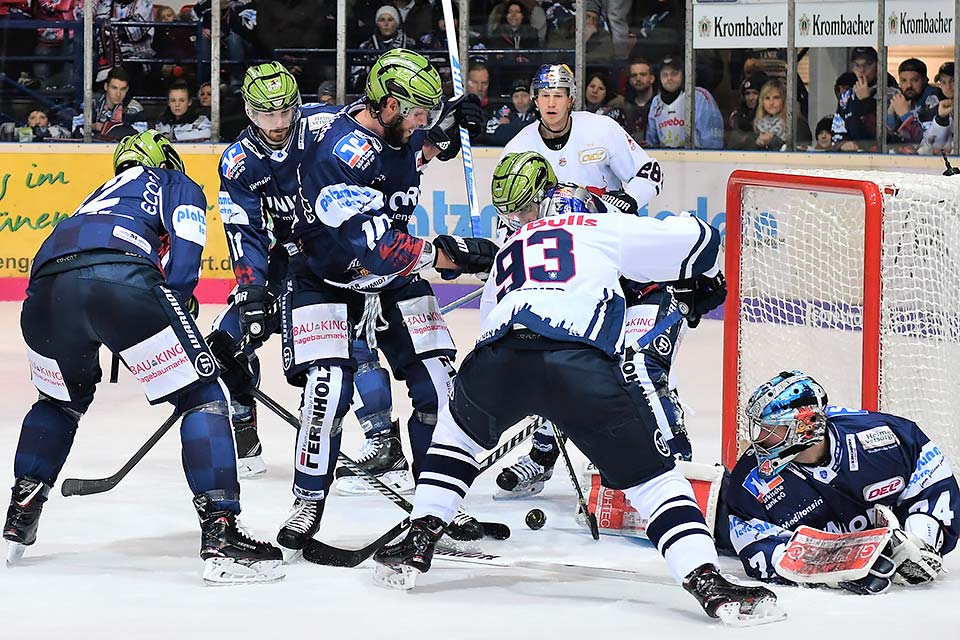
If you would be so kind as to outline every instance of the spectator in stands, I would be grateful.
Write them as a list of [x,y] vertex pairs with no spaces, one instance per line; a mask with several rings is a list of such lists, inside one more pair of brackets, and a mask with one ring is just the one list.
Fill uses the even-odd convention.
[[[131,127],[122,125],[131,125],[136,122],[144,123],[143,106],[129,94],[129,77],[126,71],[121,67],[115,67],[109,71],[103,84],[104,92],[94,96],[93,104],[92,127],[93,132],[99,136],[111,139],[130,134]],[[74,135],[78,137],[82,136],[82,123],[79,132],[74,129]]]
[[[529,19],[525,5],[517,0],[508,3],[501,22],[490,34],[486,43],[488,49],[536,49],[539,45],[539,38],[537,32],[529,23]],[[531,54],[527,53],[510,56],[515,62],[524,63],[530,60]],[[506,56],[501,54],[496,56],[497,60],[504,60]]]
[[337,97],[336,96],[336,82],[332,80],[328,80],[321,83],[318,89],[318,102],[322,104],[336,104]]
[[[445,85],[445,93],[451,93],[451,77],[447,44],[446,26],[442,7],[438,1],[434,7],[434,29],[419,38],[418,48],[438,71]],[[486,56],[477,52],[487,49],[485,44],[480,41],[480,34],[470,29],[468,37],[470,43],[470,50],[469,61],[474,62],[486,62]],[[458,6],[455,2],[452,7],[454,16],[455,31],[459,32],[459,11]]]
[[205,82],[199,86],[197,95],[198,111],[209,118],[211,114],[212,100],[212,86],[210,82]]
[[[183,26],[164,26],[156,28],[152,46],[158,58],[165,59],[161,64],[161,77],[166,82],[177,80],[186,80],[188,75],[195,78],[195,65],[189,65],[190,72],[188,73],[188,66],[183,64],[183,59],[194,58],[198,57],[197,44],[197,30]],[[156,20],[168,23],[177,23],[177,15],[171,6],[164,5],[155,5]]]
[[[57,27],[37,29],[37,43],[34,52],[37,56],[62,56],[72,54],[74,31]],[[53,65],[43,62],[33,64],[33,74],[44,89],[51,90],[60,88],[69,93],[74,86],[72,63],[57,63]],[[34,4],[34,18],[38,20],[51,21],[63,21],[82,20],[82,0],[44,0]],[[54,68],[62,71],[54,72]]]
[[621,126],[625,126],[625,120],[623,115],[625,99],[614,91],[608,77],[602,72],[596,71],[589,74],[586,79],[584,102],[584,110],[602,115],[606,115],[617,121]]
[[[787,117],[786,100],[786,88],[779,79],[768,80],[761,88],[754,124],[754,132],[756,136],[754,142],[754,148],[758,150],[779,151],[784,150],[791,139],[792,131]],[[809,126],[803,117],[797,104],[794,121],[797,131],[798,142],[810,142],[812,138],[810,134]]]
[[[685,121],[685,98],[683,72],[683,65],[679,57],[670,54],[661,61],[659,73],[660,91],[653,99],[648,119],[647,142],[649,147],[681,148],[686,144]],[[695,113],[694,148],[703,149],[721,149],[723,144],[723,120],[714,98],[703,88],[695,87]]]
[[[263,46],[260,40],[259,35],[257,12],[255,1],[247,0],[230,1],[228,5],[226,20],[222,21],[221,25],[226,24],[226,32],[223,37],[224,46],[223,51],[227,62],[236,63],[225,65],[229,75],[230,94],[239,90],[245,70],[244,61],[259,57]],[[204,32],[209,39],[208,24],[204,20]]]
[[729,114],[726,123],[726,139],[725,148],[743,150],[756,148],[755,143],[757,137],[754,131],[754,126],[760,94],[760,90],[768,80],[767,74],[755,73],[745,78],[740,85],[741,98],[738,107]]
[[636,40],[629,57],[644,57],[650,60],[659,60],[675,51],[683,51],[685,27],[685,2],[681,0],[633,0],[629,16],[629,23]]
[[816,145],[808,150],[815,151],[830,151],[834,150],[832,138],[832,116],[825,116],[819,120],[816,126],[815,137]]
[[[275,49],[335,49],[336,37],[336,0],[260,0],[256,3],[255,22],[255,36],[267,57],[280,61],[296,76],[299,86],[310,87],[318,86],[322,79],[336,76],[335,56],[331,54],[313,54],[285,53],[273,55]],[[375,55],[368,65],[374,61]]]
[[607,18],[609,30],[611,34],[614,50],[618,57],[625,57],[631,46],[630,39],[629,16],[634,0],[602,0],[602,9]]
[[[422,36],[431,31],[433,24],[433,7],[429,0],[396,0],[394,4],[399,13],[398,21],[406,35],[410,37],[413,41],[417,41]],[[379,9],[376,16],[379,23]]]
[[179,81],[172,84],[168,91],[167,107],[156,123],[154,128],[173,142],[208,142],[211,138],[211,122],[206,116],[201,114],[192,102],[190,88],[185,82]]
[[33,141],[38,142],[53,139],[63,139],[72,137],[70,131],[65,127],[50,122],[47,111],[42,107],[38,106],[29,113],[27,120],[27,127],[32,129],[33,137]]
[[[523,6],[530,25],[537,33],[539,43],[545,42],[547,33],[547,21],[546,14],[539,0],[519,0]],[[487,33],[494,33],[502,22],[509,5],[518,0],[503,0],[494,6],[488,15],[486,29]],[[458,5],[454,4],[455,9]]]
[[[603,23],[600,5],[597,0],[585,0],[584,5],[585,16],[584,39],[584,45],[587,62],[594,64],[611,64],[613,60],[613,51],[612,36]],[[547,41],[547,48],[574,49],[576,44],[576,37],[575,20],[568,19],[561,22],[554,32],[548,32]]]
[[939,154],[945,150],[949,153],[952,149],[953,141],[953,103],[955,91],[954,76],[954,62],[950,61],[942,64],[935,78],[941,97],[933,114],[929,110],[921,111],[920,118],[926,129],[917,153],[924,155]]
[[486,65],[478,62],[473,62],[470,66],[467,77],[466,88],[466,93],[476,96],[479,100],[487,121],[494,113],[498,105],[490,100],[489,96],[490,84],[490,72]]
[[635,58],[629,64],[629,75],[624,108],[624,118],[626,122],[626,129],[642,147],[647,144],[646,137],[647,124],[651,102],[655,94],[656,77],[651,64],[645,58]]
[[835,95],[838,100],[843,93],[853,87],[857,81],[857,76],[852,72],[848,71],[839,75],[835,82]]
[[917,113],[922,109],[934,110],[939,102],[939,94],[928,84],[927,65],[917,58],[909,58],[902,61],[898,67],[898,83],[900,92],[891,97],[886,119],[887,128],[891,141],[907,143],[919,143],[923,136],[923,130]]
[[493,146],[504,146],[525,126],[536,120],[536,112],[534,108],[529,89],[529,83],[523,80],[519,80],[514,83],[511,92],[511,105],[505,105],[496,111],[488,121],[485,135],[484,143]]
[[[118,48],[123,65],[128,74],[130,88],[135,95],[145,95],[158,81],[159,68],[149,60],[156,56],[152,46],[154,28],[149,26],[139,27],[135,26],[115,27],[107,25],[110,43]],[[95,0],[94,16],[97,20],[116,21],[149,22],[153,21],[153,0]],[[100,77],[106,69],[101,69]]]
[[[390,5],[383,5],[376,12],[376,25],[377,31],[367,40],[360,44],[358,48],[377,52],[381,52],[392,49],[401,48],[414,49],[414,41],[409,38],[401,27],[400,15],[397,9]],[[354,88],[358,92],[362,92],[365,85],[368,70],[380,53],[368,55],[363,66],[357,65],[352,68],[351,75]]]
[[[853,87],[841,94],[833,121],[832,129],[834,145],[841,151],[876,150],[877,126],[876,118],[877,106],[878,73],[877,52],[873,47],[855,47],[851,54],[852,71],[857,79]],[[881,96],[884,101],[884,107],[889,106],[889,101],[899,90],[895,79],[887,73],[887,90]]]

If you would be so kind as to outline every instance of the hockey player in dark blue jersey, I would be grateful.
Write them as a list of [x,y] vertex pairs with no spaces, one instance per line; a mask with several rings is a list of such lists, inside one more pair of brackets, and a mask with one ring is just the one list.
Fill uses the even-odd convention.
[[183,173],[184,165],[171,144],[153,129],[124,139],[113,154],[116,176],[94,191],[69,218],[56,226],[36,255],[20,320],[33,381],[41,395],[24,419],[14,463],[15,485],[2,536],[11,543],[7,562],[15,560],[35,541],[41,510],[71,448],[80,419],[93,400],[96,385],[101,379],[98,351],[102,344],[116,354],[143,386],[150,404],[171,402],[181,416],[182,461],[202,528],[201,557],[205,562],[204,580],[215,583],[274,581],[283,577],[281,550],[250,538],[236,526],[240,503],[227,396],[218,381],[218,368],[190,314],[198,308],[194,296],[206,234],[206,202],[200,187]]
[[[232,419],[238,453],[238,469],[241,478],[259,475],[266,471],[257,430],[256,404],[250,392],[260,373],[255,351],[271,334],[279,330],[277,317],[268,313],[284,290],[289,260],[298,252],[289,235],[299,202],[297,169],[307,140],[338,112],[341,107],[316,104],[302,105],[295,77],[278,62],[270,62],[248,68],[242,87],[245,109],[251,124],[221,156],[219,205],[237,284],[224,312],[216,319],[210,345],[225,369],[222,376],[231,393]],[[399,451],[399,430],[391,420],[392,400],[388,373],[380,366],[378,354],[359,339],[353,344],[359,363],[356,385],[361,402],[355,413],[367,432],[393,435]],[[232,355],[245,334],[250,338],[245,351],[254,380],[242,369],[231,366]],[[402,482],[409,474],[401,468],[383,479],[397,488],[412,487],[412,482]]]
[[893,583],[920,584],[933,581],[941,570],[941,557],[955,548],[960,530],[960,490],[944,453],[912,421],[889,414],[827,406],[827,394],[815,380],[799,371],[785,371],[758,387],[744,409],[752,448],[742,455],[734,469],[725,499],[730,510],[729,527],[731,542],[748,575],[765,581],[786,582],[774,569],[793,531],[802,525],[835,533],[860,531],[874,526],[874,505],[888,506],[901,525],[869,575],[859,580],[838,583],[843,589],[862,594],[881,593]]
[[[289,290],[282,300],[283,364],[288,381],[304,388],[300,430],[295,450],[294,509],[277,536],[280,545],[298,550],[317,532],[340,444],[341,421],[349,406],[357,362],[349,340],[357,331],[382,350],[395,376],[406,383],[414,410],[408,425],[415,476],[428,446],[440,406],[447,401],[456,350],[429,283],[417,274],[423,269],[435,266],[445,278],[488,271],[498,247],[487,239],[440,236],[431,242],[407,234],[407,224],[418,201],[426,131],[444,116],[440,78],[435,69],[418,53],[400,49],[383,54],[369,72],[364,101],[344,110],[317,132],[300,166],[304,214],[294,224],[293,237],[301,254],[291,265]],[[479,524],[472,520],[470,536],[476,538]]]

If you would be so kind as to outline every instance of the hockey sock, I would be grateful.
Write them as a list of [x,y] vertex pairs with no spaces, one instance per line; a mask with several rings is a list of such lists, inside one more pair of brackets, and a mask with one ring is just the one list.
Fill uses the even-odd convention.
[[471,439],[456,423],[448,406],[444,406],[438,417],[438,423],[433,435],[433,440],[427,452],[419,478],[411,519],[433,514],[449,524],[481,469],[475,456],[484,449]]
[[355,413],[367,438],[384,431],[391,430],[392,398],[389,373],[379,364],[377,352],[369,349],[364,341],[353,341],[353,351],[359,365],[354,377],[354,383],[360,403]]
[[553,454],[555,457],[559,452],[556,445],[556,438],[552,426],[548,421],[544,421],[544,424],[535,431],[532,438],[533,448],[541,452]]
[[42,397],[32,407],[24,418],[14,462],[14,477],[29,477],[41,480],[49,486],[53,486],[72,446],[78,425],[79,415],[71,410],[59,406]]
[[646,535],[656,546],[665,559],[676,581],[681,584],[684,577],[703,564],[718,566],[718,556],[711,536],[701,511],[695,499],[691,485],[678,470],[672,469],[642,484],[623,490],[633,507],[639,512],[640,517],[648,521]]
[[207,403],[188,412],[183,418],[180,429],[182,448],[182,463],[188,483],[194,495],[205,493],[211,496],[217,509],[240,513],[239,493],[233,433],[224,401],[220,407],[218,402]]
[[415,479],[419,477],[419,473],[429,450],[437,422],[437,414],[425,414],[415,409],[407,424],[413,458],[412,468]]

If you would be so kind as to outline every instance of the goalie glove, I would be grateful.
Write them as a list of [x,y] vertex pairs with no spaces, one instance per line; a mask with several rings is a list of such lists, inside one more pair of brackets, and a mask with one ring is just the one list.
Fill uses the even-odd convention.
[[711,310],[719,306],[724,302],[727,292],[726,283],[722,272],[713,277],[699,276],[694,278],[677,281],[673,283],[673,294],[678,303],[680,313],[686,318],[690,328],[696,328],[702,316]]
[[893,577],[896,571],[897,567],[892,555],[891,545],[889,542],[881,554],[877,557],[866,576],[852,581],[840,582],[839,586],[848,591],[861,595],[874,595],[882,593],[889,589]]
[[[932,582],[942,571],[942,556],[937,548],[942,542],[942,531],[939,521],[924,513],[915,513],[908,516],[903,529],[895,529],[891,540],[894,561],[898,564],[894,580],[897,584],[916,585]],[[934,544],[927,542],[924,538],[934,540]]]
[[432,242],[434,248],[441,251],[453,262],[457,265],[458,269],[443,269],[437,268],[444,280],[451,280],[465,273],[476,274],[488,274],[494,265],[494,259],[499,249],[495,243],[485,238],[455,236],[451,235],[438,235]]

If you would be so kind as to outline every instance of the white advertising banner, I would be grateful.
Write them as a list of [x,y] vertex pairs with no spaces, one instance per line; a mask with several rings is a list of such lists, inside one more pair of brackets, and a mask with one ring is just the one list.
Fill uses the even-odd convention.
[[914,45],[937,46],[953,46],[955,23],[954,0],[888,0],[885,5],[887,14],[885,39],[887,46]]
[[696,49],[781,48],[787,45],[787,7],[785,2],[778,3],[741,5],[719,4],[694,4],[693,45]]
[[866,46],[876,47],[877,43],[878,6],[876,2],[863,1],[859,2],[813,2],[797,3],[795,13],[795,41],[797,47],[843,47]]

